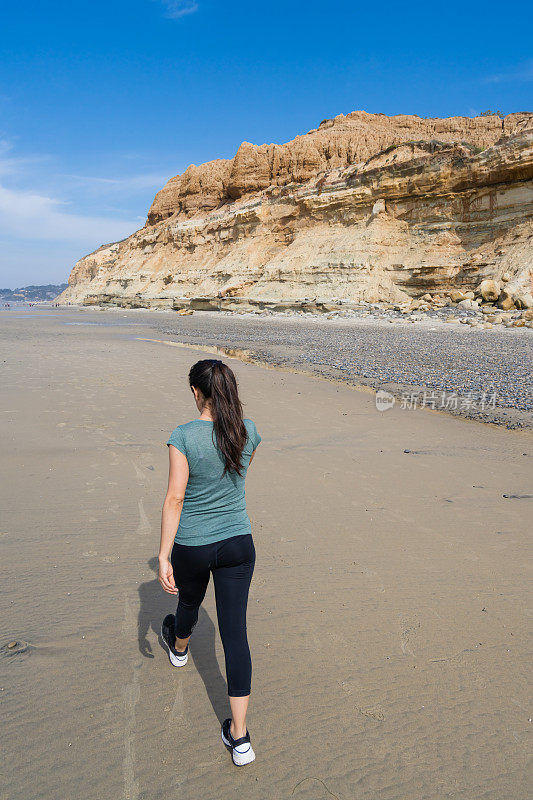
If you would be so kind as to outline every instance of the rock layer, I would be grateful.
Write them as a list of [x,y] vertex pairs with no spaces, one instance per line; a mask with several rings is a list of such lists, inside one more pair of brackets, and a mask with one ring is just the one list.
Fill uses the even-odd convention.
[[327,303],[339,298],[349,301],[399,300],[427,292],[472,288],[485,278],[496,279],[509,272],[510,288],[526,290],[531,281],[533,196],[533,114],[512,114],[501,120],[496,117],[433,119],[403,116],[391,117],[356,112],[321,123],[319,128],[284,145],[241,145],[234,159],[190,167],[181,175],[170,180],[154,199],[145,227],[125,240],[100,248],[76,263],[61,301],[147,306],[239,307],[246,304]]

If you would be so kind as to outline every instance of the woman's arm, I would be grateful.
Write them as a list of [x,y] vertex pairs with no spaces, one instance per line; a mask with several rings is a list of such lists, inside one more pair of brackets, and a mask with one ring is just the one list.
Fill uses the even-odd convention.
[[165,591],[171,594],[177,594],[177,589],[175,585],[172,568],[169,559],[179,522],[189,475],[189,468],[186,456],[173,445],[169,445],[169,475],[167,493],[163,504],[161,522],[161,535],[159,555],[159,581]]

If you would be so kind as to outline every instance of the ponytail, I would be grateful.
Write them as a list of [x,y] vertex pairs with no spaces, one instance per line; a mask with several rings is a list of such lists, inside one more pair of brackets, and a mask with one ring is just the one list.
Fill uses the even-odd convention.
[[244,424],[242,404],[239,398],[236,378],[232,370],[220,360],[209,359],[200,361],[193,365],[189,373],[189,383],[191,387],[195,387],[201,391],[206,400],[210,400],[213,419],[213,431],[216,438],[216,443],[224,459],[224,474],[228,471],[236,473],[242,477],[242,466],[241,459],[243,450],[247,440],[247,432]]

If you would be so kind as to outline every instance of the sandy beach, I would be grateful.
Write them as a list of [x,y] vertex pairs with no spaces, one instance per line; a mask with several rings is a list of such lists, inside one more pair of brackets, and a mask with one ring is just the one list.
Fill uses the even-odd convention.
[[[209,317],[184,317],[178,325],[190,327],[189,348],[182,348],[161,315],[31,308],[0,311],[2,374],[1,410],[2,548],[0,675],[5,766],[0,800],[68,799],[217,800],[222,797],[282,800],[525,800],[530,782],[527,769],[533,716],[528,688],[531,657],[528,594],[533,449],[531,431],[497,426],[425,409],[376,410],[375,394],[333,381],[227,358],[238,377],[246,415],[253,418],[263,439],[247,480],[247,499],[258,554],[247,617],[254,672],[249,724],[258,761],[243,770],[236,769],[221,742],[219,721],[228,715],[223,662],[211,585],[191,645],[188,667],[173,672],[159,637],[160,620],[175,607],[155,578],[160,512],[166,486],[168,433],[196,415],[186,378],[190,365],[206,354],[193,346],[215,340],[228,347],[244,347],[228,333],[203,333]],[[509,341],[509,352],[521,333],[489,334]]]

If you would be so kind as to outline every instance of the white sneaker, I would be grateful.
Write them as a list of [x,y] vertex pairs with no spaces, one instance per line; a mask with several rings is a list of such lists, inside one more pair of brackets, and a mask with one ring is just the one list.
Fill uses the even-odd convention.
[[221,734],[222,740],[227,747],[231,748],[233,763],[238,766],[243,766],[252,762],[255,760],[255,754],[251,746],[250,737],[248,730],[246,731],[246,735],[236,740],[233,737],[230,730],[231,719],[226,719],[222,725]]
[[174,621],[174,615],[168,614],[163,620],[161,628],[161,636],[168,650],[169,659],[172,665],[176,667],[180,667],[185,666],[188,660],[188,644],[186,650],[182,653],[178,653],[175,648]]

